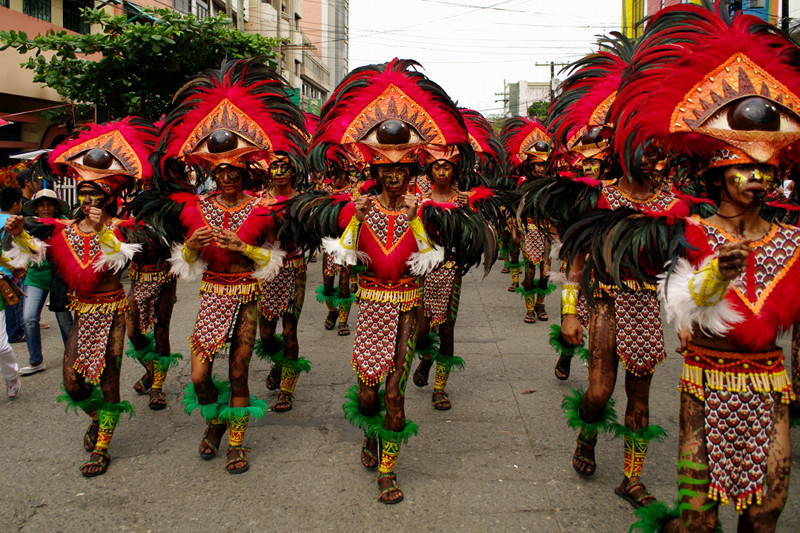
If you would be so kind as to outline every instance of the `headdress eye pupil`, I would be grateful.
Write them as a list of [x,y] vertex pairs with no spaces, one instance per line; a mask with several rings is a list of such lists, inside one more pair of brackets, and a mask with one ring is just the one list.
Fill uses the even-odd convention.
[[98,169],[106,169],[110,168],[114,160],[111,154],[105,150],[97,148],[88,151],[84,156],[83,163],[86,166]]
[[582,144],[593,144],[598,143],[602,140],[601,135],[603,127],[601,126],[593,126],[586,129],[583,133],[581,139]]
[[409,126],[403,121],[395,119],[389,119],[380,124],[377,131],[377,140],[382,144],[405,144],[411,141],[411,132]]
[[543,141],[539,141],[535,143],[534,147],[533,147],[535,151],[540,152],[549,152],[550,148],[547,142]]
[[229,151],[235,149],[238,143],[236,136],[231,132],[227,130],[216,130],[208,137],[208,150],[212,153],[220,153]]
[[776,107],[769,101],[761,97],[756,96],[743,99],[733,105],[728,112],[727,117],[728,125],[734,130],[779,131],[781,122],[780,114]]

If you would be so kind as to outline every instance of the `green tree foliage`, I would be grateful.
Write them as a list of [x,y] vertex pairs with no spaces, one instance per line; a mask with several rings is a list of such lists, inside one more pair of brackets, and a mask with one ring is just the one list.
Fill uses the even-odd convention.
[[103,106],[112,120],[134,114],[155,121],[168,109],[173,94],[184,84],[186,78],[208,68],[218,67],[223,59],[260,57],[274,65],[275,49],[285,41],[236,31],[223,15],[201,19],[170,10],[147,8],[137,22],[129,22],[124,15],[112,15],[102,10],[82,10],[82,16],[93,28],[93,33],[84,35],[52,31],[30,39],[24,32],[0,31],[0,50],[15,49],[21,54],[35,52],[22,66],[35,72],[34,80],[54,89],[67,103],[75,104],[74,108],[67,106],[49,118],[72,129],[75,121],[90,115],[94,106]]
[[546,123],[547,115],[548,110],[550,105],[548,101],[544,100],[540,100],[532,103],[528,108],[528,116],[531,118],[538,118],[539,122]]

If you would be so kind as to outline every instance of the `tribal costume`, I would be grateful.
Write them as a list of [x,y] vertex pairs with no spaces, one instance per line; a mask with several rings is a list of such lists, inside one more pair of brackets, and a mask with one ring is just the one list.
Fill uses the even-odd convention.
[[[317,288],[316,295],[318,301],[326,305],[328,312],[324,325],[326,330],[331,330],[337,327],[339,337],[351,335],[348,320],[355,295],[351,287],[357,287],[357,279],[353,279],[353,266],[336,264],[330,254],[324,253],[322,263],[323,283]],[[325,156],[327,179],[321,184],[321,190],[330,195],[341,195],[355,199],[360,195],[355,178],[359,172],[357,158],[340,146],[331,146]],[[335,279],[338,274],[340,282],[335,287]]]
[[[533,219],[549,221],[557,227],[563,244],[560,255],[570,257],[567,281],[562,285],[562,323],[559,337],[571,346],[562,353],[556,368],[556,377],[567,378],[569,359],[583,339],[581,326],[577,318],[581,272],[585,286],[591,291],[586,297],[589,309],[589,384],[585,394],[582,389],[565,398],[563,405],[570,427],[580,430],[572,466],[582,476],[592,476],[596,467],[594,452],[598,430],[613,431],[624,437],[624,478],[615,493],[636,507],[651,505],[656,501],[639,481],[649,441],[665,434],[659,426],[649,426],[649,391],[654,367],[666,356],[661,329],[659,308],[654,287],[641,284],[627,276],[612,280],[593,267],[591,245],[605,235],[598,232],[580,240],[566,230],[575,218],[587,212],[608,217],[611,213],[637,211],[672,211],[678,216],[690,214],[687,205],[673,196],[668,189],[643,173],[651,167],[641,164],[642,173],[605,182],[590,178],[557,177],[548,183],[525,186],[526,200],[535,204]],[[612,125],[607,118],[624,69],[633,51],[632,44],[619,34],[600,40],[600,51],[574,63],[560,98],[552,105],[550,124],[558,155],[579,152],[587,173],[597,174],[594,167],[607,157]],[[620,360],[625,370],[627,402],[624,425],[615,423],[612,396]]]
[[[276,244],[277,233],[271,207],[244,192],[263,177],[263,163],[280,154],[302,162],[305,142],[303,113],[289,100],[286,86],[275,71],[257,61],[224,61],[220,70],[210,70],[191,79],[174,97],[174,107],[165,119],[157,149],[158,162],[152,189],[135,198],[133,211],[174,243],[171,257],[172,273],[189,280],[201,276],[200,308],[194,330],[189,338],[192,352],[192,379],[183,401],[187,413],[199,408],[208,425],[199,448],[202,459],[212,459],[227,428],[229,445],[226,470],[233,475],[249,469],[243,439],[250,419],[264,416],[267,403],[249,394],[248,370],[256,333],[257,300],[261,293],[259,280],[272,280],[278,274],[285,254]],[[183,171],[187,163],[216,178],[218,193],[207,197],[196,196]],[[213,362],[225,347],[229,355],[229,383],[212,378]]]
[[[380,181],[379,196],[361,196],[353,202],[346,197],[310,197],[305,201],[309,228],[328,236],[323,242],[323,248],[338,264],[355,265],[359,260],[366,263],[367,271],[361,276],[356,297],[360,307],[354,342],[353,364],[359,379],[358,385],[352,389],[344,406],[346,417],[366,432],[361,461],[368,468],[380,467],[380,502],[392,504],[403,500],[394,471],[401,443],[417,432],[417,425],[405,418],[404,395],[414,351],[417,315],[420,298],[417,276],[428,272],[442,261],[444,252],[431,242],[416,211],[417,198],[407,193],[411,177],[419,174],[416,155],[422,149],[454,147],[463,153],[470,151],[464,120],[453,103],[440,87],[415,70],[416,62],[396,59],[386,64],[366,66],[352,71],[341,83],[322,110],[320,123],[313,141],[310,159],[314,168],[315,153],[325,154],[331,146],[356,147],[369,163],[373,179]],[[338,210],[338,227],[328,227],[330,209]],[[384,377],[387,383],[385,396],[378,391]],[[462,163],[471,164],[471,157],[462,157]],[[381,447],[380,459],[377,453],[378,439]]]
[[[523,220],[512,219],[509,223],[515,225],[511,235],[515,238],[509,260],[506,263],[512,275],[512,284],[508,291],[514,290],[522,296],[526,306],[525,323],[535,323],[537,319],[546,322],[549,318],[544,306],[544,297],[557,287],[549,281],[550,259],[550,224],[537,226],[530,217]],[[542,179],[550,150],[550,143],[544,126],[537,121],[525,118],[511,118],[506,121],[501,132],[502,140],[509,158],[512,178],[516,177],[518,186],[529,180]],[[525,275],[521,287],[517,285],[521,266],[525,266]],[[524,261],[518,262],[520,244],[521,243]],[[538,265],[540,269],[540,278],[535,280],[535,272]]]
[[[436,410],[448,410],[453,406],[445,389],[451,369],[464,367],[463,359],[454,355],[454,330],[460,298],[462,276],[466,271],[464,260],[470,242],[483,242],[485,236],[491,235],[486,262],[487,267],[493,264],[496,245],[493,225],[503,218],[493,190],[481,186],[466,190],[473,182],[492,181],[503,169],[504,150],[491,125],[483,116],[472,110],[460,109],[466,123],[471,146],[478,159],[478,168],[482,175],[474,170],[463,176],[455,172],[460,154],[454,151],[430,155],[426,171],[433,188],[423,201],[421,215],[426,227],[430,227],[436,243],[436,229],[450,225],[462,234],[460,244],[446,253],[445,262],[424,276],[421,307],[417,330],[417,351],[421,360],[413,374],[413,383],[419,387],[427,385],[430,370],[435,363],[435,379],[431,402]],[[432,332],[432,328],[438,328],[438,335]],[[464,210],[475,211],[475,215]]]
[[[307,270],[307,265],[302,252],[294,243],[289,232],[284,232],[283,243],[286,254],[283,264],[277,276],[271,281],[262,280],[261,285],[262,295],[258,301],[260,340],[256,347],[259,357],[272,361],[272,365],[266,381],[266,387],[270,390],[280,389],[277,403],[272,407],[272,411],[283,412],[290,410],[300,372],[310,372],[311,364],[307,359],[299,357],[299,345],[297,337],[297,326],[304,302]],[[263,193],[262,202],[271,205],[295,196],[296,177],[306,175],[305,166],[297,170],[293,169],[284,161],[277,160],[272,163],[269,170],[273,177],[272,187],[275,194],[282,187],[280,196],[272,196],[269,191]],[[282,319],[283,335],[275,335],[278,317]],[[282,163],[283,173],[275,173],[276,162]]]
[[58,398],[73,408],[84,410],[93,420],[84,437],[84,448],[92,453],[91,460],[81,467],[83,475],[89,477],[104,474],[110,462],[108,447],[121,412],[133,413],[130,403],[120,401],[119,386],[120,369],[125,330],[124,314],[128,306],[120,281],[121,271],[142,246],[126,242],[135,237],[135,224],[114,218],[118,196],[133,188],[135,182],[149,177],[152,172],[148,157],[152,151],[157,131],[153,125],[141,119],[129,117],[116,122],[87,126],[75,132],[50,153],[48,163],[55,179],[74,179],[77,183],[78,197],[81,203],[78,220],[40,219],[29,228],[31,233],[15,231],[13,251],[18,260],[25,263],[32,257],[34,262],[45,256],[62,275],[68,286],[71,310],[76,312],[75,324],[66,346],[64,370],[64,394]]
[[718,2],[714,10],[692,5],[670,6],[652,17],[626,72],[610,115],[615,127],[613,143],[624,171],[636,176],[642,152],[654,144],[678,156],[690,155],[703,162],[701,170],[706,197],[718,205],[718,212],[704,220],[620,209],[611,215],[589,214],[573,221],[564,230],[578,240],[597,235],[590,254],[598,277],[619,282],[628,275],[640,283],[653,283],[662,264],[672,261],[659,287],[668,315],[679,329],[685,364],[681,378],[680,447],[678,461],[679,505],[671,512],[662,504],[641,511],[638,527],[645,530],[711,532],[717,527],[718,504],[733,501],[740,513],[739,531],[773,531],[785,501],[790,467],[788,401],[795,397],[775,342],[778,333],[788,330],[800,315],[797,293],[798,229],[766,221],[761,215],[763,200],[778,184],[776,167],[795,162],[800,132],[800,74],[800,51],[791,41],[756,17],[744,15],[731,20],[727,2]]
[[[179,353],[170,353],[170,324],[173,308],[176,302],[177,278],[170,271],[169,257],[170,251],[161,238],[156,237],[143,242],[144,250],[136,254],[130,264],[129,274],[131,279],[131,285],[129,295],[129,309],[126,315],[126,328],[131,347],[125,354],[141,362],[145,369],[145,373],[134,385],[134,390],[139,394],[149,394],[150,400],[148,406],[154,410],[164,409],[167,405],[163,390],[163,386],[170,368],[176,366],[183,356]],[[146,180],[139,182],[142,189],[149,188],[151,184],[149,175]]]

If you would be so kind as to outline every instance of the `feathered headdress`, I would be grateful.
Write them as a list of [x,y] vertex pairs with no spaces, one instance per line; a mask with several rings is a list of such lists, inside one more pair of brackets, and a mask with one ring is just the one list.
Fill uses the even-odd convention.
[[525,162],[545,162],[550,154],[550,139],[544,126],[538,120],[520,117],[514,117],[506,120],[502,128],[500,136],[508,157],[512,172],[518,170]]
[[484,116],[475,110],[462,108],[460,111],[466,123],[470,143],[476,156],[476,161],[480,173],[486,178],[492,181],[505,176],[506,153],[503,144],[492,126]]
[[614,145],[625,169],[635,169],[644,146],[653,141],[661,143],[675,152],[699,156],[711,166],[739,165],[755,162],[777,164],[781,156],[789,153],[786,148],[800,141],[800,50],[775,28],[754,16],[743,15],[730,20],[727,2],[717,2],[714,6],[676,5],[663,9],[650,19],[611,113],[616,126]]
[[471,166],[473,157],[464,121],[456,106],[441,87],[413,68],[420,65],[415,61],[395,59],[387,63],[361,67],[350,72],[333,93],[321,111],[320,120],[313,143],[312,151],[320,147],[326,151],[330,145],[342,145],[353,153],[363,153],[369,165],[425,161],[430,154],[459,152],[461,168]]
[[306,172],[305,156],[307,144],[306,118],[303,113],[289,98],[286,82],[271,68],[255,59],[251,60],[224,61],[219,69],[210,69],[190,79],[175,95],[173,108],[165,120],[158,147],[162,168],[166,161],[176,158],[186,163],[212,169],[222,164],[244,167],[252,163],[268,161],[278,155],[287,156],[298,174],[304,176]]
[[89,182],[99,187],[109,194],[132,189],[137,182],[144,187],[148,184],[153,174],[153,168],[148,159],[153,152],[158,133],[157,129],[153,124],[138,117],[127,117],[122,120],[100,124],[89,124],[77,130],[54,149],[48,157],[48,162],[54,176],[72,178],[79,182]]
[[599,159],[605,158],[610,153],[609,140],[613,131],[613,124],[609,122],[608,112],[616,96],[623,71],[633,55],[635,46],[633,42],[619,32],[613,32],[608,36],[600,37],[598,41],[599,50],[577,61],[565,69],[571,72],[561,85],[561,94],[553,103],[548,113],[549,130],[552,134],[555,152],[562,154],[569,152],[576,152],[586,159],[592,158]]

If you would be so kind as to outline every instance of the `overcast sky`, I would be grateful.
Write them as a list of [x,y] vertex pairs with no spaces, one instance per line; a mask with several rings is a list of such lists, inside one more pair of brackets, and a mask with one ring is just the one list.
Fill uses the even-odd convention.
[[415,59],[422,64],[427,75],[442,86],[459,105],[475,109],[487,115],[502,113],[502,102],[495,102],[503,90],[504,81],[549,81],[549,67],[534,67],[535,63],[573,61],[590,52],[596,35],[620,29],[622,0],[349,0],[350,14],[349,65],[351,69],[365,64],[385,62],[395,57]]

